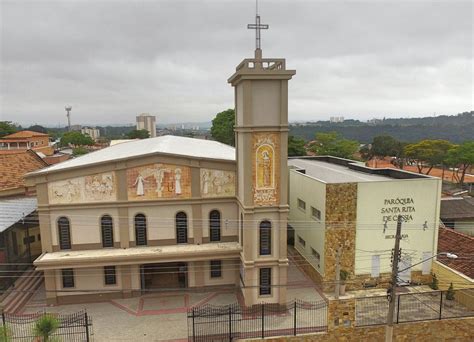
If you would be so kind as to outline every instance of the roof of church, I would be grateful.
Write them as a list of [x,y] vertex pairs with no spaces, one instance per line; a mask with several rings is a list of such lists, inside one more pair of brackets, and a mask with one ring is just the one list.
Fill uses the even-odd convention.
[[41,174],[92,165],[107,162],[123,160],[133,157],[144,156],[158,153],[183,156],[187,157],[235,161],[235,148],[216,141],[198,139],[168,135],[153,138],[143,139],[115,145],[54,165],[36,172],[32,172],[31,175]]

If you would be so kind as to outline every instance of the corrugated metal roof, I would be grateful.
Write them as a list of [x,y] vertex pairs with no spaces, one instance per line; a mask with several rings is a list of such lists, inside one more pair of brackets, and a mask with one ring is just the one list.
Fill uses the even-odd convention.
[[0,198],[0,232],[4,231],[12,225],[33,212],[37,209],[37,201],[36,197],[12,197],[10,198]]
[[471,198],[449,198],[447,199],[442,199],[441,202],[440,215],[441,219],[461,219],[474,218],[474,200]]

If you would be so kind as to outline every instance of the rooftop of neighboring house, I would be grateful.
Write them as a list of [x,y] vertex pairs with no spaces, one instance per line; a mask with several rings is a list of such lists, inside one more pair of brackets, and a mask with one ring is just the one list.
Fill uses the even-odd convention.
[[229,161],[235,161],[235,148],[216,141],[204,140],[178,136],[167,135],[158,137],[132,141],[111,146],[46,168],[34,173],[35,175],[40,174],[99,164],[108,162],[124,160],[135,157],[139,157],[156,154],[164,154],[198,158],[213,159]]
[[474,279],[474,237],[464,234],[449,228],[440,227],[438,235],[438,253],[447,252],[456,254],[459,257],[455,259],[449,259],[444,256],[438,256],[437,260],[447,266],[469,277]]
[[48,134],[33,131],[23,130],[25,131],[20,131],[15,133],[4,136],[2,139],[22,139],[36,137],[48,137]]
[[289,166],[317,180],[327,183],[343,183],[366,182],[386,181],[396,179],[435,178],[433,177],[401,170],[388,168],[384,169],[379,169],[367,167],[363,164],[356,161],[328,156],[312,156],[310,157],[303,157],[289,158],[288,163]]
[[441,219],[469,219],[474,218],[474,197],[450,197],[448,198],[442,198],[441,201],[440,215]]
[[41,159],[33,150],[0,150],[0,192],[3,191],[23,188],[26,186],[24,178],[24,175],[29,172],[44,168],[49,165]]

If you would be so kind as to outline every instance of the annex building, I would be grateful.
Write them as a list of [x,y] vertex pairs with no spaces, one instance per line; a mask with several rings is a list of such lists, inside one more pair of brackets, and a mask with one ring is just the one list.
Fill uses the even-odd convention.
[[399,271],[414,266],[408,270],[400,273],[399,280],[401,284],[425,282],[430,279],[431,267],[431,260],[415,265],[421,261],[436,255],[439,221],[441,182],[439,178],[393,169],[378,169],[370,168],[351,160],[322,156],[289,159],[289,202],[290,206],[289,225],[295,248],[313,268],[311,273],[317,282],[324,284],[324,289],[330,289],[335,277],[338,249],[340,248],[340,269],[349,272],[348,287],[352,289],[385,286],[391,272],[391,251],[394,247],[394,241],[398,215],[402,216],[401,260],[399,264]]
[[285,59],[262,59],[261,49],[256,49],[254,58],[242,60],[228,81],[235,89],[236,125],[236,148],[211,141],[172,136],[166,136],[134,141],[116,145],[31,173],[27,179],[36,185],[43,254],[34,262],[37,269],[44,271],[47,303],[70,303],[117,297],[130,297],[154,289],[230,285],[241,287],[246,306],[263,302],[286,303],[286,287],[288,266],[286,236],[288,205],[287,141],[288,137],[288,82],[296,72],[285,68]]

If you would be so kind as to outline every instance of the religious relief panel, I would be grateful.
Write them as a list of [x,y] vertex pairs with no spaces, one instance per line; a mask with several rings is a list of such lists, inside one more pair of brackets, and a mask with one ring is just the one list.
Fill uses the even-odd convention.
[[51,204],[83,203],[105,201],[112,201],[116,200],[116,190],[115,177],[113,172],[98,174],[83,177],[79,177],[66,180],[53,182],[48,184],[49,196],[49,200]]
[[210,169],[200,169],[201,187],[201,197],[210,197],[231,196],[235,195],[235,172],[231,171],[218,170]]
[[279,178],[279,150],[280,146],[279,141],[279,135],[275,133],[255,133],[253,136],[253,151],[254,159],[253,168],[254,182],[253,186],[254,202],[257,205],[275,205],[278,201],[278,192],[279,186],[278,182]]
[[191,198],[191,172],[189,167],[165,164],[153,164],[134,168],[127,170],[127,187],[129,200],[147,200],[173,198]]

